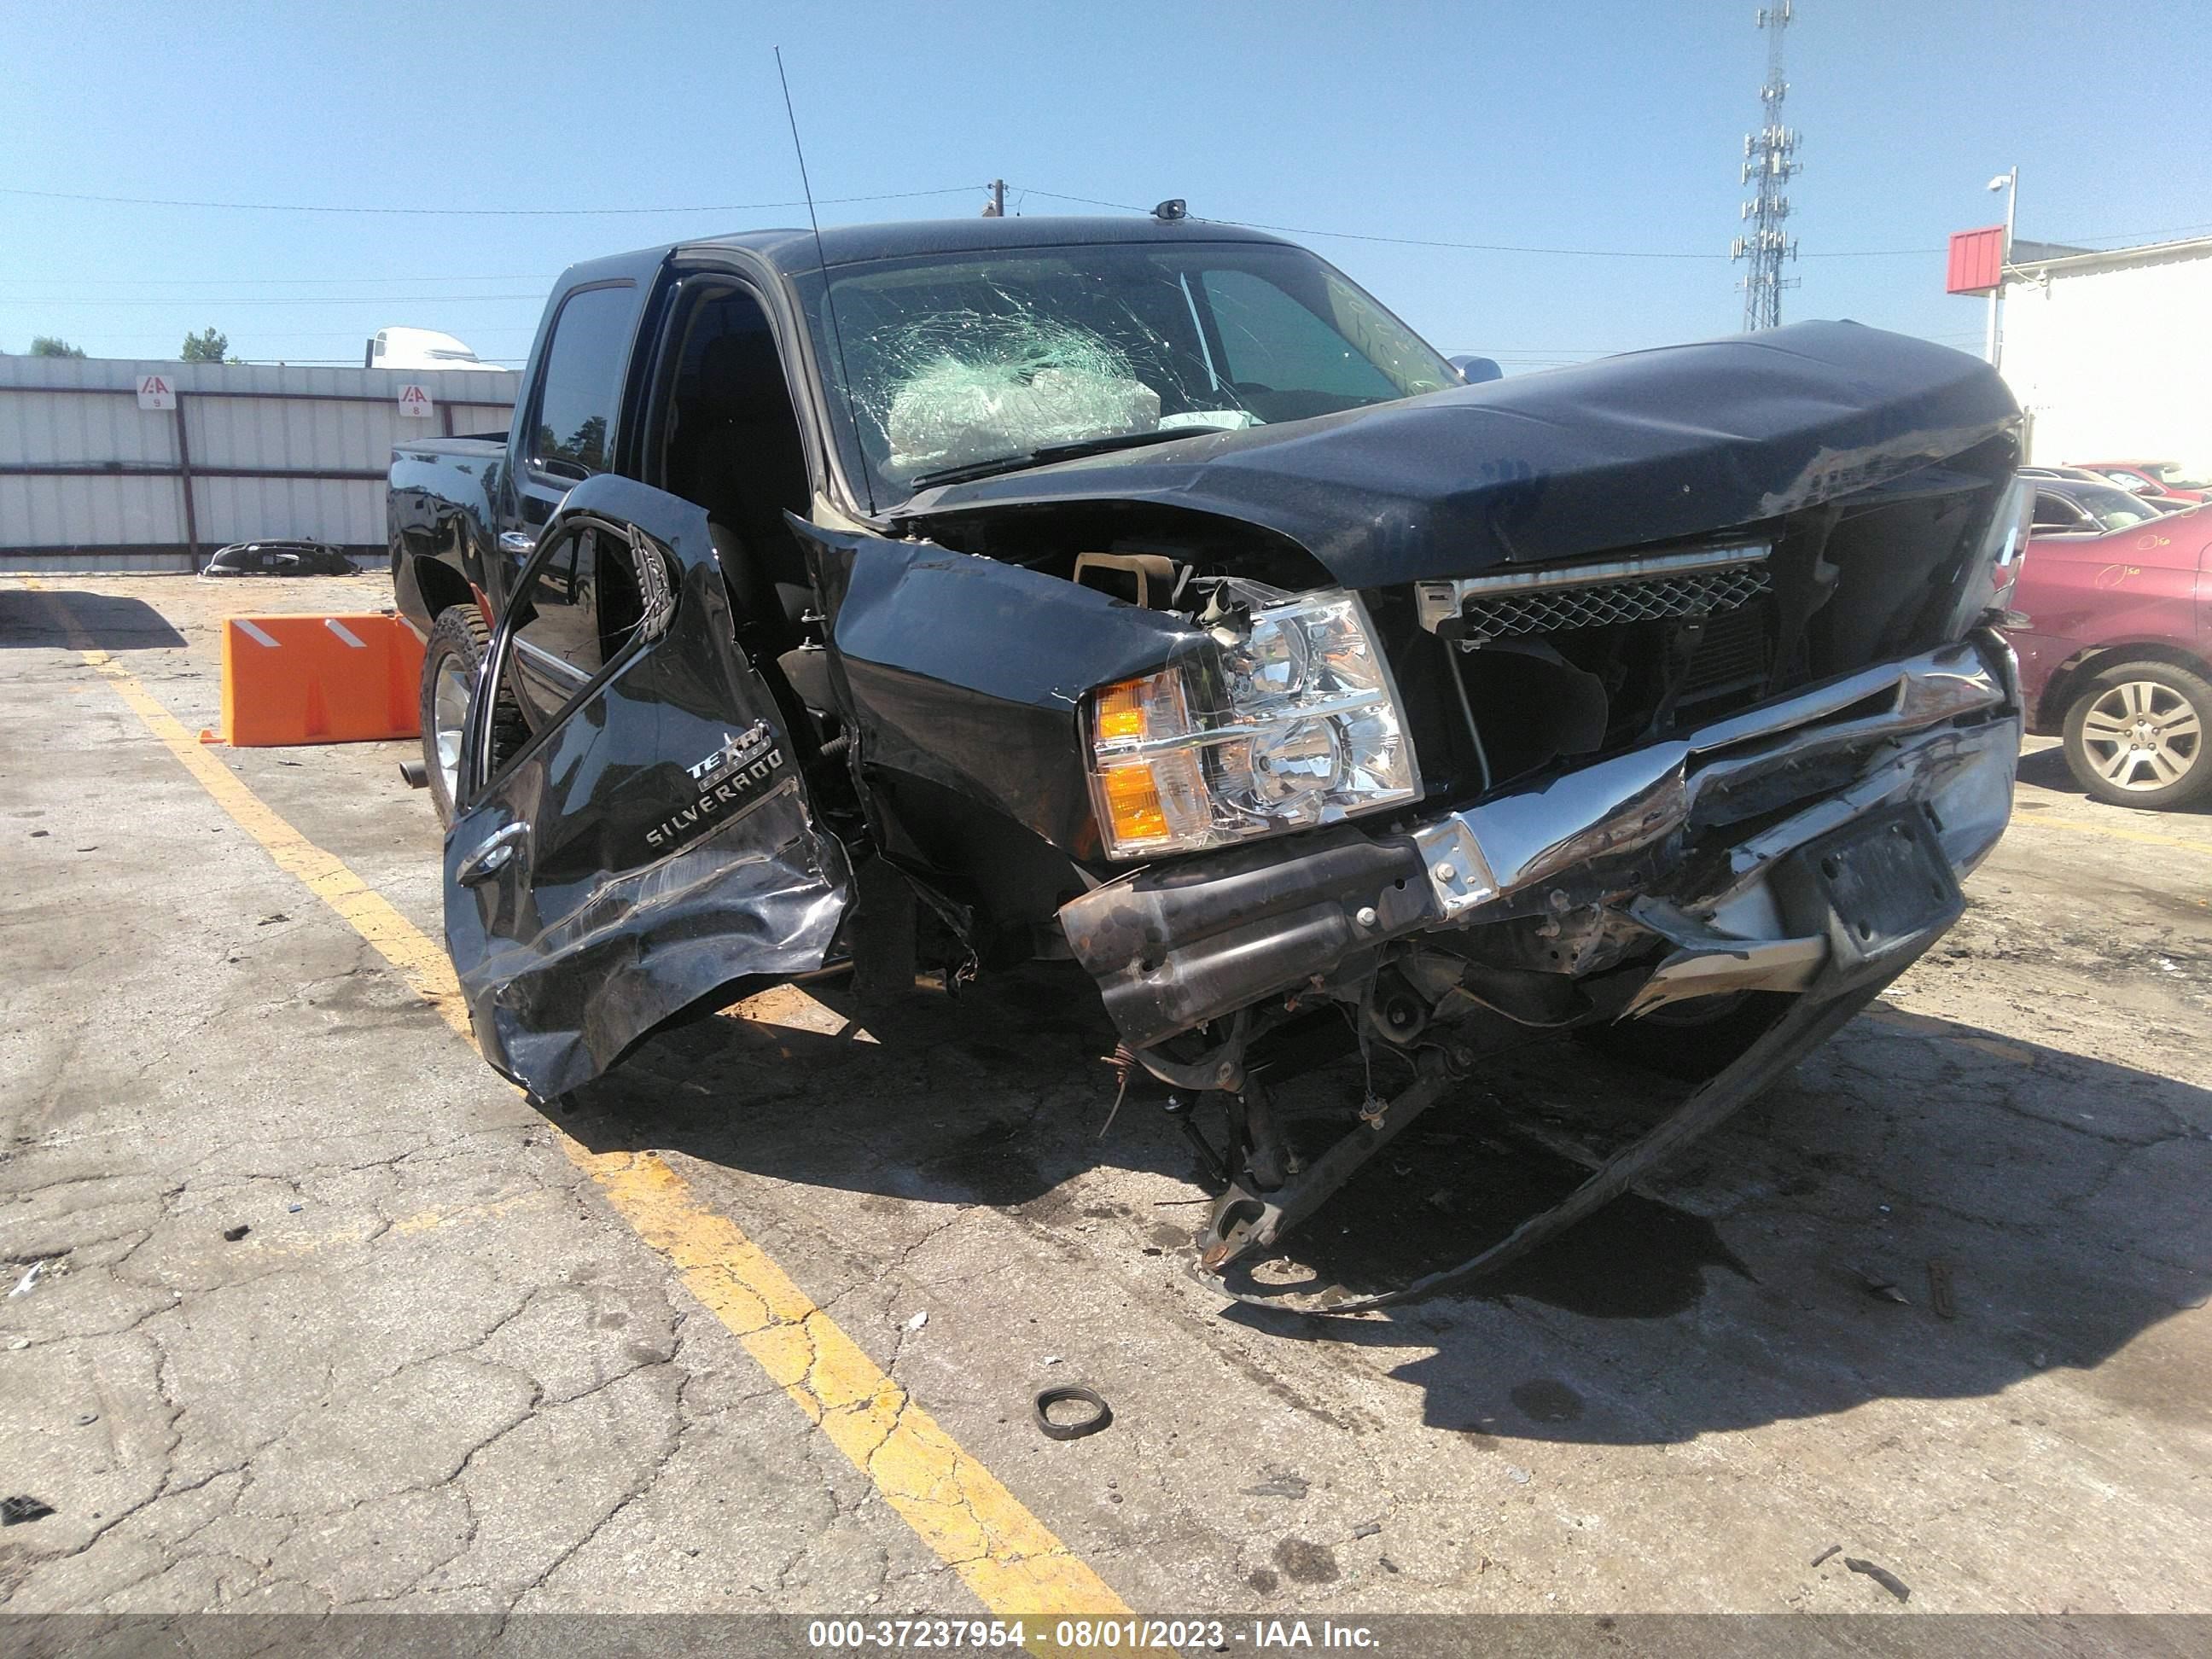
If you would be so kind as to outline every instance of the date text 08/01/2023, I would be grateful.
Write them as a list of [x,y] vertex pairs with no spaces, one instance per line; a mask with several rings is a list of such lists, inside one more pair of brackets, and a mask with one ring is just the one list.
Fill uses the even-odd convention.
[[[1219,1620],[1057,1620],[1052,1628],[1052,1644],[1061,1649],[1106,1651],[1178,1650],[1191,1646],[1222,1650],[1233,1645],[1257,1650],[1311,1649],[1376,1650],[1377,1639],[1367,1626],[1292,1619],[1255,1620],[1238,1624]],[[908,1648],[1022,1648],[1030,1634],[1024,1620],[812,1620],[808,1628],[808,1644],[815,1649]]]

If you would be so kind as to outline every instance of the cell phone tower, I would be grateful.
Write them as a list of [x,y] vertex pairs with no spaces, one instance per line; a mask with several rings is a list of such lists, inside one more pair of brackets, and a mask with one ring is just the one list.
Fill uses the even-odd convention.
[[1781,0],[1781,3],[1757,10],[1757,27],[1768,33],[1767,76],[1760,90],[1763,121],[1759,131],[1745,136],[1742,181],[1755,187],[1754,198],[1741,204],[1741,217],[1751,223],[1749,234],[1734,239],[1731,260],[1750,262],[1749,270],[1739,286],[1745,295],[1744,328],[1747,331],[1779,326],[1781,289],[1799,286],[1799,279],[1782,276],[1784,262],[1797,258],[1797,243],[1783,228],[1791,210],[1784,191],[1788,180],[1802,169],[1795,159],[1800,135],[1782,124],[1781,114],[1788,88],[1784,74],[1784,35],[1793,16],[1792,0]]

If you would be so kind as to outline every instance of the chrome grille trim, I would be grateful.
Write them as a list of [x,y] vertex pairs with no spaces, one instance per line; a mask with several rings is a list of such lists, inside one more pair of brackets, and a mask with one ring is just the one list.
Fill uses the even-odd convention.
[[1420,625],[1433,632],[1456,620],[1466,637],[1498,637],[1731,609],[1768,589],[1770,544],[1698,550],[1414,585]]
[[1737,608],[1769,589],[1771,579],[1763,566],[1731,570],[1468,600],[1461,612],[1462,638],[1470,640],[1552,633],[1632,622],[1725,611]]

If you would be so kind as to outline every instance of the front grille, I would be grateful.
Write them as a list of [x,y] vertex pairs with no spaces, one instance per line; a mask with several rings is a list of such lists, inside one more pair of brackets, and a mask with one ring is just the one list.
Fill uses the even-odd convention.
[[1942,464],[1758,522],[1717,529],[1697,542],[1547,560],[1533,547],[1476,576],[1418,580],[1387,598],[1394,667],[1430,790],[1470,793],[1624,751],[1766,702],[1809,684],[1929,649],[1943,641],[1960,571],[2012,477],[2017,441],[2009,432]]
[[1462,637],[1492,639],[1733,611],[1769,590],[1771,581],[1765,564],[1758,564],[1607,582],[1595,585],[1468,597],[1460,613]]

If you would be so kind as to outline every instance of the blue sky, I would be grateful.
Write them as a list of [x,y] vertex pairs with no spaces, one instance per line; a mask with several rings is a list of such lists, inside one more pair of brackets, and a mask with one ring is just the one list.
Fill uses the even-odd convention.
[[[1066,196],[1143,205],[1182,195],[1197,215],[1370,235],[1702,258],[1484,252],[1303,235],[1444,349],[1498,354],[1511,371],[1736,329],[1742,305],[1724,251],[1737,229],[1742,134],[1756,123],[1765,48],[1748,1],[1452,4],[889,4],[853,0],[831,5],[13,6],[0,84],[12,159],[0,182],[0,349],[55,332],[100,356],[173,356],[185,331],[213,324],[249,359],[358,361],[362,337],[389,323],[446,329],[492,359],[522,356],[552,274],[578,258],[723,230],[802,221],[799,189],[769,47],[782,45],[819,197],[947,190],[902,201],[823,203],[824,222],[975,212],[994,175],[1024,213],[1089,211]],[[2212,155],[2192,78],[2169,65],[2201,54],[2202,9],[2180,3],[2086,8],[2033,0],[1802,0],[1790,33],[1789,122],[1804,133],[1793,224],[1804,250],[1784,318],[1849,317],[1979,349],[1980,307],[1941,292],[1945,234],[2002,216],[1989,177],[2020,167],[2023,237],[2110,244],[2212,227]],[[507,210],[505,216],[249,210],[56,199],[30,191],[343,208]],[[718,210],[580,214],[512,210],[682,207]]]

